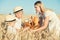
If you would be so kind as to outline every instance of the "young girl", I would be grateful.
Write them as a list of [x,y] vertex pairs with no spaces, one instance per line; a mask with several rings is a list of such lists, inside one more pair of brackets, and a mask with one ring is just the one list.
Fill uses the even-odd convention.
[[6,17],[6,21],[7,29],[6,38],[7,36],[8,40],[17,40],[17,32],[18,32],[16,28],[14,26],[16,21],[15,17],[11,15],[7,15]]

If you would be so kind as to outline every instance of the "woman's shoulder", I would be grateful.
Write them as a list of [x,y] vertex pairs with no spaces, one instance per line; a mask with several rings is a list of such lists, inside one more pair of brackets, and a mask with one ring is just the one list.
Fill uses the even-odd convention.
[[51,9],[46,9],[46,11],[44,12],[49,13],[53,13],[51,14],[56,13]]
[[45,10],[46,13],[50,13],[55,11],[49,10]]
[[45,15],[50,16],[48,15],[52,16],[50,15],[55,15],[55,12],[50,10],[46,10],[45,13]]

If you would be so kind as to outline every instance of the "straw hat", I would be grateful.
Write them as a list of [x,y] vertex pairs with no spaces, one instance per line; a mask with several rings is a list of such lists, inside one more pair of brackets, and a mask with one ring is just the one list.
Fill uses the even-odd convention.
[[12,15],[7,15],[6,18],[6,22],[12,21],[17,19]]
[[23,10],[23,8],[19,6],[15,7],[13,11],[16,12],[22,10]]

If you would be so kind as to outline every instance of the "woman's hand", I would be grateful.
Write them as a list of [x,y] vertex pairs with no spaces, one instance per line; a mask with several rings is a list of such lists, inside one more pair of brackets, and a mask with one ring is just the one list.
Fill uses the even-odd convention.
[[35,29],[30,29],[31,32],[37,32],[41,30]]
[[37,32],[39,30],[35,29],[37,30],[32,30],[33,32]]
[[25,31],[31,28],[27,27],[22,30]]

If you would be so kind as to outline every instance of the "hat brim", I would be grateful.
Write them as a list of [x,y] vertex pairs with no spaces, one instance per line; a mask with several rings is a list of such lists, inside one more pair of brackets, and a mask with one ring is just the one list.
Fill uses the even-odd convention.
[[12,22],[17,20],[15,19],[10,21],[4,21],[7,22]]
[[23,9],[20,10],[13,12],[16,13],[23,10]]

